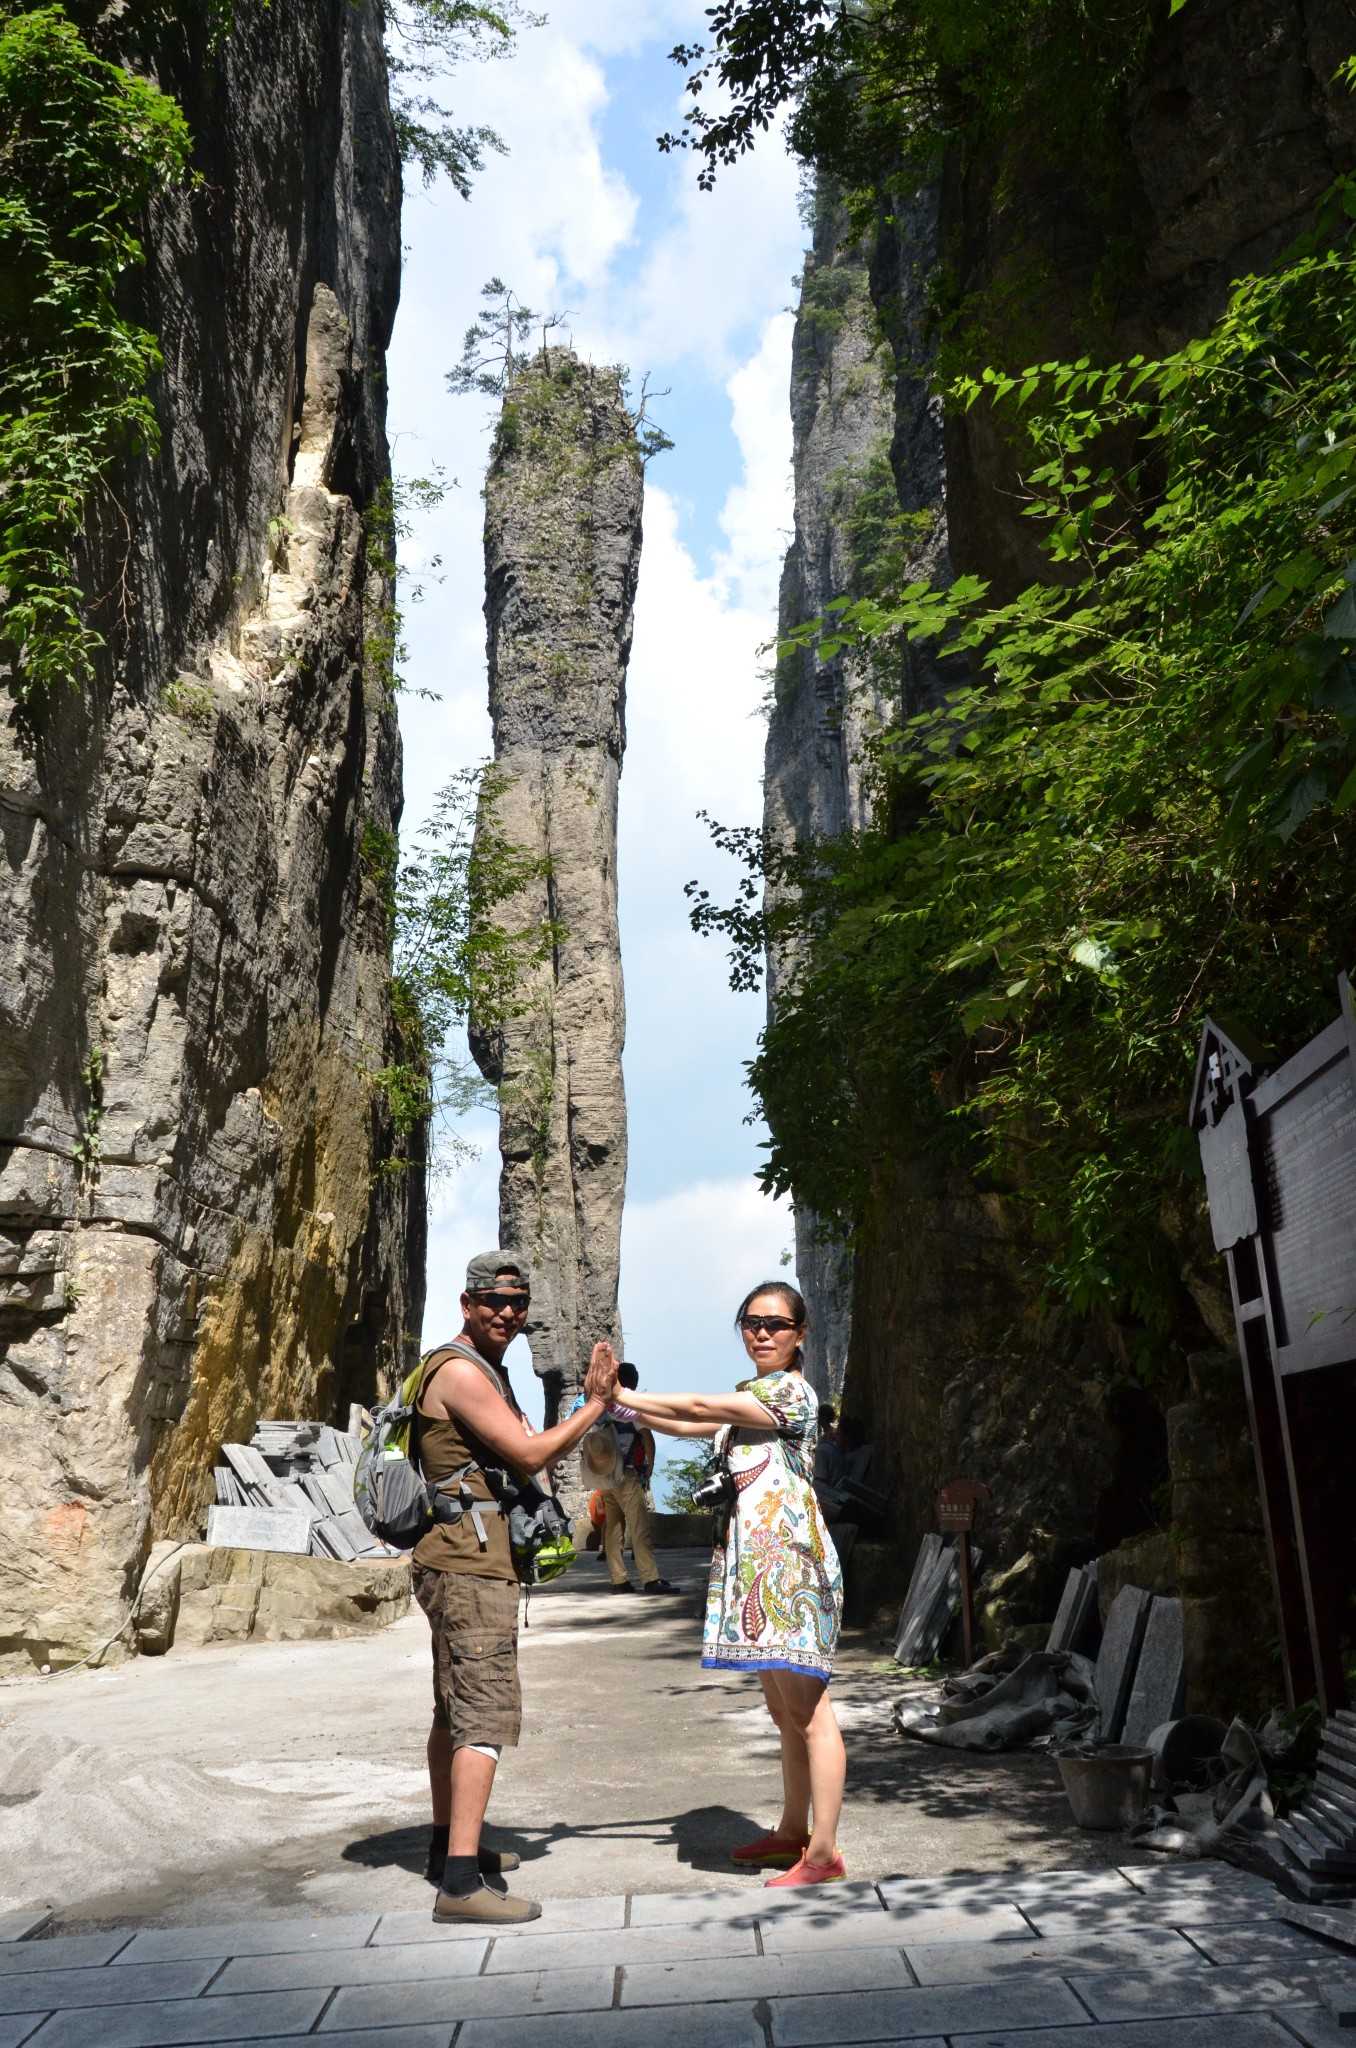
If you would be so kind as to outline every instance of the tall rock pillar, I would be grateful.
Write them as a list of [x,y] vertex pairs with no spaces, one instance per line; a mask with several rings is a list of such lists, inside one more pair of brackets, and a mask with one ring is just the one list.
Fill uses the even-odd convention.
[[556,922],[561,934],[550,958],[527,976],[513,1014],[472,1038],[481,1071],[500,1088],[500,1237],[533,1263],[533,1307],[527,1335],[545,1390],[547,1424],[570,1405],[598,1338],[621,1344],[617,1294],[627,1138],[622,1060],[625,1020],[617,915],[616,840],[618,786],[624,745],[624,691],[641,543],[643,465],[617,369],[586,366],[569,349],[552,347],[520,371],[506,395],[487,482],[485,532],[489,686],[498,785],[490,798],[495,828],[514,846],[540,858],[545,871],[495,914],[511,925]]

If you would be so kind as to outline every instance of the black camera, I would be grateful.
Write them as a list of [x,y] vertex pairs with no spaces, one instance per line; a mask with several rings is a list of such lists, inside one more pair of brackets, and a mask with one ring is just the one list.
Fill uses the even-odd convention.
[[710,1510],[719,1511],[729,1508],[736,1500],[736,1487],[732,1474],[723,1465],[710,1474],[693,1489],[691,1497],[693,1509],[700,1511]]

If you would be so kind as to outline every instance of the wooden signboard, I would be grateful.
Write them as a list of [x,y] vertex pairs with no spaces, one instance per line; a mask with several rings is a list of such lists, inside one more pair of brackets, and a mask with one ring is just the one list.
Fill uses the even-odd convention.
[[973,1598],[970,1540],[980,1502],[989,1498],[989,1488],[980,1481],[957,1480],[946,1483],[938,1495],[937,1506],[940,1530],[944,1534],[955,1534],[958,1539],[958,1558],[960,1575],[964,1658],[967,1669],[974,1660]]
[[1291,1703],[1316,1696],[1327,1716],[1349,1703],[1342,1665],[1354,1624],[1352,1601],[1356,1580],[1356,1510],[1352,1490],[1356,1434],[1356,1031],[1347,976],[1340,978],[1341,1016],[1273,1073],[1237,1029],[1206,1019],[1191,1106],[1191,1120],[1199,1138],[1215,1243],[1227,1260],[1281,1632],[1281,1645]]

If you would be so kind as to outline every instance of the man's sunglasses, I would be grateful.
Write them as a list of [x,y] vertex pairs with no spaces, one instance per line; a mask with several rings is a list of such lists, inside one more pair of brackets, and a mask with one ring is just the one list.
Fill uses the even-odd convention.
[[496,1312],[507,1310],[525,1314],[530,1306],[530,1296],[525,1293],[511,1293],[499,1291],[479,1292],[475,1298],[480,1305],[485,1306]]
[[746,1315],[741,1318],[740,1329],[748,1334],[762,1332],[777,1335],[796,1329],[800,1326],[791,1319],[779,1316]]

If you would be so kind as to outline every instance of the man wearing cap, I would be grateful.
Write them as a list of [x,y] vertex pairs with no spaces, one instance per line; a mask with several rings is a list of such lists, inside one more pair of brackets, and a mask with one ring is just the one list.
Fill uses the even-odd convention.
[[427,1875],[440,1883],[433,1918],[445,1922],[513,1923],[539,1918],[540,1905],[509,1894],[500,1874],[518,1868],[517,1855],[481,1848],[480,1834],[501,1747],[517,1745],[522,1704],[517,1665],[518,1583],[511,1556],[508,1523],[492,1493],[483,1468],[509,1464],[520,1474],[538,1474],[573,1449],[604,1412],[611,1379],[591,1364],[583,1403],[565,1422],[535,1435],[519,1409],[501,1360],[524,1326],[530,1302],[530,1268],[512,1251],[499,1249],[471,1259],[460,1304],[464,1319],[459,1337],[428,1354],[416,1399],[419,1460],[430,1485],[463,1471],[478,1511],[434,1526],[413,1551],[414,1594],[431,1622],[435,1710],[427,1748],[434,1818]]

